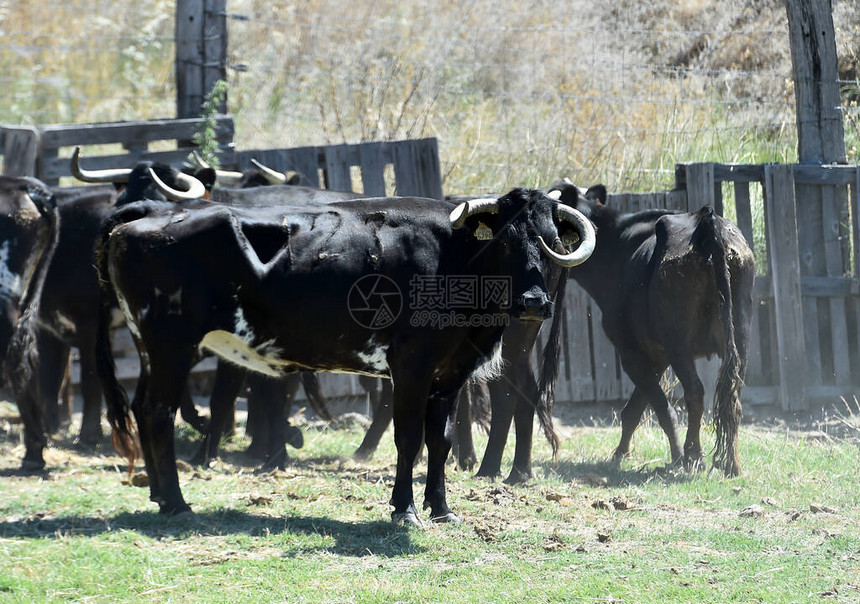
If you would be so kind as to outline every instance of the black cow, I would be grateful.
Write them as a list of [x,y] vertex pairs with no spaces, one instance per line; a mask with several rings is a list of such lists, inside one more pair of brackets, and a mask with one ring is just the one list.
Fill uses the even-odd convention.
[[41,450],[46,440],[39,405],[38,377],[37,324],[41,294],[50,261],[57,245],[59,228],[59,213],[56,207],[56,199],[44,183],[33,178],[21,177],[0,177],[0,291],[0,351],[4,380],[10,385],[24,423],[25,456],[21,467],[27,471],[40,468]]
[[49,265],[41,294],[38,321],[38,348],[40,359],[38,374],[38,396],[32,393],[25,400],[38,400],[38,403],[20,402],[19,407],[27,432],[44,434],[40,439],[31,439],[32,446],[27,447],[23,467],[35,470],[45,467],[42,450],[46,441],[44,433],[55,431],[60,422],[57,402],[71,346],[77,347],[80,353],[83,412],[79,443],[93,447],[101,438],[101,389],[95,369],[95,338],[98,325],[99,287],[93,256],[98,235],[105,219],[117,208],[128,202],[150,196],[164,200],[162,190],[153,183],[149,170],[154,169],[160,177],[178,190],[190,188],[189,196],[202,195],[202,184],[187,178],[168,167],[150,163],[142,163],[133,170],[83,172],[77,167],[77,151],[73,161],[73,169],[81,179],[120,181],[127,186],[118,196],[114,186],[76,187],[52,191],[59,214],[59,241]]
[[[590,188],[583,197],[573,184],[563,183],[556,186],[562,202],[580,210],[594,223],[597,235],[596,251],[588,263],[571,270],[571,275],[591,296],[602,310],[604,330],[619,354],[624,369],[636,387],[622,412],[622,437],[613,455],[616,460],[628,455],[633,434],[647,405],[651,405],[670,444],[672,461],[695,467],[703,461],[699,433],[704,410],[704,390],[695,368],[694,359],[715,354],[722,358],[714,402],[714,415],[717,439],[713,464],[731,477],[740,473],[737,434],[741,411],[740,395],[747,366],[752,310],[752,290],[755,270],[753,253],[738,228],[707,206],[696,212],[684,213],[660,209],[624,214],[606,206],[606,189],[601,185]],[[682,385],[689,421],[683,449],[677,431],[676,416],[658,382],[670,364]]]
[[[445,499],[444,472],[457,393],[475,370],[495,371],[505,317],[539,321],[551,316],[552,308],[542,272],[542,253],[568,267],[586,260],[593,248],[591,225],[576,212],[536,191],[516,189],[504,197],[455,205],[435,200],[404,198],[354,201],[313,208],[239,210],[216,206],[203,210],[151,211],[141,204],[120,211],[105,229],[98,267],[105,284],[112,284],[137,341],[143,367],[132,407],[150,483],[150,497],[166,515],[190,511],[180,492],[175,463],[173,421],[184,382],[200,347],[261,373],[281,374],[303,369],[371,374],[391,378],[394,385],[394,420],[398,462],[392,497],[393,521],[420,524],[412,495],[412,469],[424,434],[428,451],[425,503],[435,521],[456,521]],[[445,328],[414,313],[413,289],[419,281],[454,277],[506,286],[504,296],[494,287],[481,306],[461,308],[449,300],[438,300],[434,310],[449,321]],[[136,454],[126,395],[113,376],[107,333],[108,309],[102,312],[99,365],[108,400],[108,416],[120,451],[133,460]],[[567,252],[560,241],[572,229],[584,238],[577,251]]]
[[[531,460],[534,420],[536,412],[541,427],[556,455],[560,447],[560,440],[552,421],[552,411],[554,400],[554,384],[557,374],[560,340],[561,314],[559,306],[564,300],[564,290],[567,278],[567,270],[554,271],[548,266],[544,269],[551,298],[557,306],[545,348],[541,356],[543,362],[539,381],[536,377],[532,354],[541,324],[530,322],[512,322],[505,331],[501,351],[505,368],[491,381],[475,380],[461,393],[455,430],[454,453],[460,468],[470,469],[478,462],[471,434],[472,414],[471,407],[478,398],[488,399],[490,414],[488,442],[476,476],[493,477],[501,474],[501,462],[512,421],[515,429],[515,452],[511,470],[506,482],[512,484],[524,482],[532,477]],[[372,390],[372,385],[363,384],[370,394],[374,410],[373,421],[354,455],[357,460],[369,460],[376,450],[383,434],[392,421],[391,386],[384,382],[381,389]]]

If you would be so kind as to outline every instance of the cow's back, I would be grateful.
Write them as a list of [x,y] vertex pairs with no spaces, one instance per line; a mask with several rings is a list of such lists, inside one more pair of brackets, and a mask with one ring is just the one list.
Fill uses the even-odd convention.
[[710,233],[702,221],[707,212],[664,215],[656,224],[651,276],[648,289],[648,310],[656,339],[663,343],[664,348],[675,346],[698,357],[722,353],[725,340],[721,321],[720,298],[710,246],[722,244],[726,263],[733,286],[732,297],[749,296],[754,269],[753,255],[748,245],[737,227],[729,221],[714,215]]

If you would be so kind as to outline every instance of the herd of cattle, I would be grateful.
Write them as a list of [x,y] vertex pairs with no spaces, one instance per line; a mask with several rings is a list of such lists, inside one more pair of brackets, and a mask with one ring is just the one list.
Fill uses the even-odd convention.
[[[545,192],[518,188],[501,197],[437,200],[406,197],[376,198],[312,188],[259,165],[243,174],[213,170],[202,162],[191,174],[146,161],[129,170],[83,170],[76,150],[71,169],[78,178],[101,186],[50,189],[34,178],[0,177],[0,287],[3,378],[19,407],[24,429],[23,471],[42,471],[47,436],[68,419],[68,407],[59,404],[71,346],[79,349],[83,406],[79,442],[92,445],[102,440],[101,402],[104,395],[115,448],[133,463],[142,454],[149,479],[150,497],[166,515],[190,511],[179,487],[174,446],[175,411],[204,434],[193,463],[205,464],[217,456],[220,438],[231,429],[236,396],[248,385],[248,428],[255,449],[269,464],[283,465],[286,444],[301,445],[301,433],[287,422],[290,396],[302,381],[319,414],[327,415],[316,371],[356,373],[379,400],[372,425],[355,456],[368,459],[392,418],[397,455],[392,518],[397,523],[421,524],[412,493],[413,465],[426,444],[427,468],[424,504],[434,522],[457,521],[445,498],[445,464],[455,440],[461,465],[476,462],[470,434],[468,394],[486,393],[491,407],[489,441],[478,474],[497,476],[511,421],[516,427],[516,448],[509,482],[529,479],[534,415],[557,452],[560,443],[552,422],[554,382],[557,377],[565,286],[572,277],[590,294],[602,311],[604,328],[636,388],[622,411],[622,437],[613,457],[624,458],[646,406],[650,405],[669,441],[672,462],[695,468],[704,460],[699,434],[704,411],[704,392],[693,359],[718,354],[722,360],[713,408],[717,438],[713,463],[730,477],[741,472],[737,446],[741,388],[746,368],[752,307],[753,254],[737,228],[707,207],[691,214],[656,209],[624,215],[606,205],[607,191],[600,184],[584,192],[565,180]],[[131,404],[115,375],[110,332],[124,323],[132,332],[142,367]],[[207,422],[197,414],[188,389],[189,372],[203,354],[219,357]],[[669,365],[682,383],[689,423],[682,445],[675,414],[658,381]],[[537,372],[531,358],[540,328],[547,318],[549,332]]]

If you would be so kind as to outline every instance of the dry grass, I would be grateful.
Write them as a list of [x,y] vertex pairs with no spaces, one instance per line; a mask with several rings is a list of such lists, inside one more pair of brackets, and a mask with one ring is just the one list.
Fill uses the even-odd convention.
[[[229,64],[245,64],[247,71],[230,71],[229,106],[236,116],[239,148],[270,148],[428,136],[439,137],[447,193],[463,193],[502,190],[513,185],[543,186],[565,175],[584,183],[603,181],[613,190],[645,190],[670,187],[676,161],[790,161],[794,158],[793,110],[785,12],[781,0],[740,0],[729,5],[712,0],[648,3],[620,0],[610,3],[542,1],[529,3],[397,1],[353,2],[314,0],[300,4],[288,1],[234,0],[227,8],[250,19],[230,22]],[[0,2],[0,73],[6,74],[0,94],[0,123],[82,122],[163,117],[174,114],[173,53],[173,2],[163,0],[69,3],[56,0]],[[833,2],[843,77],[856,77],[858,10],[854,2]],[[848,124],[849,149],[856,146],[856,128]]]

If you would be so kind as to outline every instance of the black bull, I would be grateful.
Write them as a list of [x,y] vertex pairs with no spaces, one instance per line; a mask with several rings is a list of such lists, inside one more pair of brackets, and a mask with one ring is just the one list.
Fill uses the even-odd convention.
[[[504,323],[483,321],[483,315],[510,315],[523,320],[543,320],[551,315],[551,304],[542,272],[543,254],[568,267],[586,260],[593,248],[593,230],[581,215],[537,192],[518,189],[499,199],[460,204],[410,198],[357,201],[314,208],[240,210],[216,207],[148,213],[145,204],[120,211],[106,228],[98,259],[103,282],[111,284],[137,341],[143,366],[132,406],[150,483],[150,496],[166,514],[190,511],[180,491],[175,463],[173,420],[187,375],[200,348],[209,349],[234,362],[264,373],[282,374],[301,369],[350,372],[391,378],[394,386],[394,415],[397,468],[391,502],[393,520],[419,524],[412,493],[412,470],[423,436],[429,452],[424,504],[436,521],[456,520],[445,498],[444,465],[451,446],[451,429],[457,393],[478,367],[491,372],[498,356]],[[415,322],[410,293],[418,280],[467,276],[504,280],[509,290],[478,308],[461,308],[441,299],[436,311],[462,317],[444,330]],[[108,399],[108,415],[119,449],[132,460],[135,454],[128,401],[113,375],[104,311],[99,347],[99,369]],[[577,250],[569,253],[562,244],[574,232],[584,239]]]
[[[59,216],[54,195],[44,184],[34,178],[20,177],[0,177],[0,204],[4,210],[0,214],[0,359],[4,381],[9,383],[24,422],[24,441],[28,452],[44,444],[45,439],[38,413],[38,367],[39,361],[36,342],[37,324],[42,291],[50,262],[57,245],[59,229]],[[24,468],[33,460],[25,457]]]
[[[687,213],[659,209],[623,214],[606,205],[606,189],[601,185],[590,188],[583,197],[569,182],[556,185],[562,202],[578,209],[594,223],[597,235],[596,251],[588,262],[571,270],[571,275],[591,296],[601,309],[603,328],[617,350],[624,370],[634,383],[634,390],[622,413],[622,437],[613,457],[619,459],[629,454],[632,436],[647,405],[651,405],[670,444],[672,461],[694,467],[701,463],[700,427],[704,411],[704,389],[694,364],[694,359],[717,354],[722,360],[715,391],[714,414],[716,433],[714,465],[730,476],[739,474],[738,433],[741,411],[740,395],[747,366],[752,310],[752,291],[755,272],[754,255],[738,228],[706,206],[699,211]],[[688,414],[688,427],[683,447],[678,436],[676,415],[660,386],[659,379],[670,364],[682,385]]]

